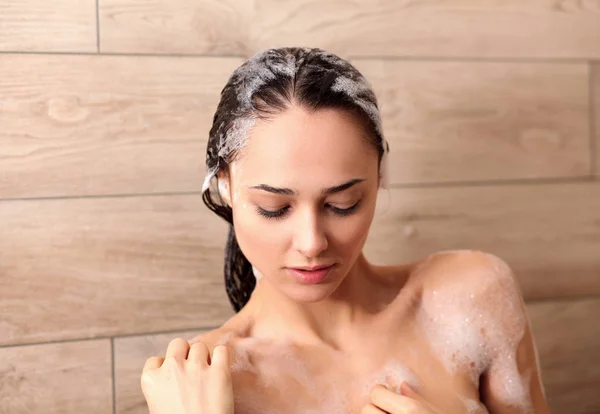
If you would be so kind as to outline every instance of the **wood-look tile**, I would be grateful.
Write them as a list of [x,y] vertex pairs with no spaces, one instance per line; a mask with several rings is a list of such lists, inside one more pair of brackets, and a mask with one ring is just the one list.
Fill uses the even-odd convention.
[[221,90],[232,72],[242,61],[236,58],[211,58],[127,56],[15,55],[0,55],[0,180],[0,198],[19,198],[193,191],[201,189],[205,169],[206,143]]
[[345,56],[474,57],[600,58],[600,15],[594,2],[557,2],[553,0],[526,2],[514,0],[500,2],[484,1],[479,2],[455,0],[440,2],[427,2],[384,0],[373,2],[296,1],[286,2],[271,0],[256,2],[193,0],[101,0],[100,5],[101,47],[103,51],[126,53],[166,53],[233,54],[248,55],[265,48],[281,46],[318,46]]
[[529,299],[550,298],[600,294],[600,195],[600,182],[585,183],[513,185],[393,189],[380,191],[376,214],[365,248],[365,255],[374,262],[387,264],[400,263],[422,257],[437,251],[460,249],[482,250],[497,255],[510,265],[518,278],[524,295]]
[[414,184],[447,182],[588,177],[590,173],[588,66],[584,64],[523,63],[507,62],[450,62],[428,61],[416,62],[381,60],[358,60],[353,62],[372,84],[379,101],[383,122],[384,133],[390,145],[390,182],[400,184]]
[[13,414],[79,414],[83,413],[108,414],[113,413],[113,396],[111,364],[111,344],[109,339],[43,344],[0,348],[0,413]]
[[597,390],[600,383],[600,327],[597,320],[600,313],[600,298],[569,301],[552,301],[528,304],[528,310],[538,351],[546,395],[553,413],[588,414],[600,412],[600,395]]
[[54,0],[50,1],[38,0],[3,0],[0,4],[0,51],[39,52],[97,52],[96,0]]
[[224,249],[228,225],[207,209],[198,195],[113,198],[35,200],[0,202],[0,221],[2,228],[0,239],[0,302],[3,308],[0,326],[0,345],[98,337],[188,329],[199,326],[217,326],[233,313],[226,295],[223,277]]
[[[216,326],[233,313],[226,296],[223,279],[223,257],[227,225],[204,207],[199,195],[121,198],[13,201],[0,203],[0,222],[4,223],[0,246],[0,297],[7,305],[0,344],[7,344],[185,329],[195,326]],[[528,299],[600,294],[600,215],[600,185],[596,183],[396,189],[381,192],[375,219],[365,249],[366,256],[375,263],[396,264],[420,258],[436,251],[454,249],[476,249],[498,255],[513,268]]]

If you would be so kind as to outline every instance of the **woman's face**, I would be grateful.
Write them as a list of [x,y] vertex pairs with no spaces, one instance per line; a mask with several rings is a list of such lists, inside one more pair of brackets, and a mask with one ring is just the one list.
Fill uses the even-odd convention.
[[[230,165],[230,180],[225,189],[227,202],[232,206],[234,225],[238,243],[248,259],[261,273],[262,277],[282,292],[297,301],[312,302],[322,300],[336,290],[362,251],[374,215],[378,186],[377,151],[366,142],[365,130],[357,119],[345,111],[330,109],[320,110],[312,113],[297,107],[293,107],[267,121],[258,121],[252,130],[248,144],[241,157]],[[301,282],[288,268],[335,264],[323,281],[312,285]],[[345,185],[341,191],[326,193],[327,189]],[[219,181],[226,181],[221,174]]]

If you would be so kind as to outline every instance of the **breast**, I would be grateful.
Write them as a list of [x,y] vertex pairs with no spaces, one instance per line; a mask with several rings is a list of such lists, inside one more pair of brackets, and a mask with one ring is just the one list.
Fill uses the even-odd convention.
[[[233,357],[232,373],[236,403],[235,410],[236,414],[296,414],[315,414],[319,413],[336,414],[360,413],[363,406],[369,403],[369,393],[375,385],[382,384],[399,393],[400,384],[405,381],[415,389],[431,388],[436,385],[430,378],[422,378],[417,369],[398,358],[390,357],[374,363],[369,369],[363,366],[357,371],[349,359],[336,354],[316,355],[291,345],[274,345],[267,342],[254,339],[247,339],[235,342]],[[481,405],[472,398],[461,396],[454,388],[446,389],[440,386],[437,393],[437,401],[444,401],[444,413],[478,414],[487,412],[481,410]],[[435,380],[452,385],[452,378],[439,378]]]

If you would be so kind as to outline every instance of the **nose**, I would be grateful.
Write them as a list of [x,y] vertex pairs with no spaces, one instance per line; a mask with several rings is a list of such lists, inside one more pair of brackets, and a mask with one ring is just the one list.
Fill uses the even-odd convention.
[[294,249],[308,258],[318,257],[328,246],[327,238],[322,224],[319,219],[317,212],[311,211],[307,211],[303,214],[299,215],[300,219],[295,223],[294,244]]

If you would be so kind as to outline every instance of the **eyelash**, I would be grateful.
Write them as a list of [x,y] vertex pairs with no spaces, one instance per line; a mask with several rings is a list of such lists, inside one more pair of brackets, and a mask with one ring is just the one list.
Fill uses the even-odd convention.
[[[277,220],[283,218],[290,207],[289,206],[276,211],[271,211],[265,210],[259,207],[257,208],[257,212],[262,216],[271,219]],[[346,209],[342,209],[331,207],[331,211],[338,217],[345,217],[353,214],[358,207],[361,200],[359,200],[352,206]]]

